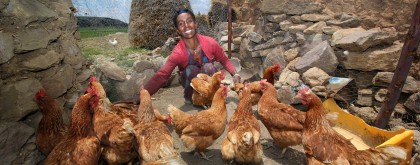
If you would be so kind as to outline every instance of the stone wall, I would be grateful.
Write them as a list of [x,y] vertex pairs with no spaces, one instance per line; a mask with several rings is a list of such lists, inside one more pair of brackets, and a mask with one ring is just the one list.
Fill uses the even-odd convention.
[[[341,77],[351,80],[349,85],[340,90],[336,99],[346,102],[355,102],[358,106],[376,108],[380,107],[384,99],[382,94],[390,83],[399,58],[404,41],[401,36],[404,32],[397,29],[397,25],[382,26],[378,24],[374,26],[365,26],[366,19],[371,18],[341,11],[333,12],[328,8],[328,3],[321,3],[310,0],[290,0],[282,1],[268,0],[261,2],[260,7],[261,15],[259,15],[255,24],[251,24],[237,21],[233,25],[233,45],[232,56],[238,58],[242,67],[241,73],[244,79],[252,78],[254,74],[261,74],[263,69],[275,63],[279,63],[283,70],[277,85],[278,91],[283,98],[278,99],[290,103],[298,103],[293,98],[294,89],[303,83],[309,86],[320,95],[329,96],[336,91],[330,81],[321,77]],[[419,102],[418,96],[420,83],[418,55],[410,69],[410,73],[406,80],[398,107],[403,107],[401,111],[408,118],[407,122],[418,122]],[[227,22],[216,28],[221,29],[216,37],[227,52]],[[403,15],[408,15],[414,11],[407,11]],[[407,5],[408,0],[401,5]],[[318,82],[320,77],[323,82]],[[380,10],[373,7],[370,9]],[[399,9],[400,5],[394,8]],[[395,15],[399,14],[396,10]],[[410,4],[414,6],[415,2]]]
[[75,10],[70,0],[49,1],[45,0],[3,0],[0,4],[0,114],[0,141],[4,141],[0,146],[0,163],[5,164],[35,164],[43,158],[35,146],[35,134],[41,115],[36,104],[33,100],[35,93],[44,88],[48,94],[57,100],[60,104],[68,109],[72,107],[76,98],[84,91],[83,85],[91,74],[91,72],[84,63],[84,58],[76,41],[81,38],[77,30],[76,19],[74,15]]

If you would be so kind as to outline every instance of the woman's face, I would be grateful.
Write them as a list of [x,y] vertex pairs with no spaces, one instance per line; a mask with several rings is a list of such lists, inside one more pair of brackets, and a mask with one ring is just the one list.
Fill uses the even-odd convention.
[[180,34],[182,38],[190,39],[195,36],[197,27],[197,25],[191,15],[187,13],[183,13],[177,16],[177,31],[179,35]]

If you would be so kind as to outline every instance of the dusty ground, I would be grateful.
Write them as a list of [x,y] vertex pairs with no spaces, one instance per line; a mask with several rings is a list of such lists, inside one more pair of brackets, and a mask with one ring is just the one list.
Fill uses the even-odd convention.
[[[272,139],[269,134],[267,130],[260,121],[261,131],[261,142],[263,145],[263,163],[266,165],[299,165],[306,164],[305,156],[303,153],[303,146],[295,146],[287,150],[284,157],[280,159],[276,158],[281,151],[281,149],[276,146],[268,147],[272,145]],[[152,96],[154,108],[158,109],[161,113],[167,113],[166,109],[170,103],[173,105],[188,113],[194,113],[202,109],[202,108],[186,104],[184,104],[183,92],[183,88],[180,86],[174,86],[176,87],[164,88],[160,89],[157,93]],[[221,158],[221,154],[220,150],[221,142],[226,136],[226,131],[210,146],[205,154],[209,156],[209,155],[213,155],[211,162],[200,158],[187,151],[179,137],[176,133],[172,128],[172,126],[168,126],[171,132],[175,143],[175,147],[179,149],[183,159],[189,164],[216,165],[225,164]],[[228,112],[228,121],[237,107],[227,106]],[[238,103],[235,101],[236,105]],[[253,108],[256,110],[256,107]]]

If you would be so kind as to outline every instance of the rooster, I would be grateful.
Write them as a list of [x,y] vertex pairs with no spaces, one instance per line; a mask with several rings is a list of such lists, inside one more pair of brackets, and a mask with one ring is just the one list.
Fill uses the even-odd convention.
[[207,110],[207,106],[211,105],[215,92],[218,90],[221,82],[225,77],[225,73],[223,71],[219,71],[215,73],[214,73],[211,78],[208,75],[204,74],[198,74],[197,77],[192,79],[190,84],[193,89],[192,99],[192,103],[195,105],[202,106]]
[[164,123],[156,118],[154,110],[152,106],[152,101],[150,95],[146,89],[142,86],[140,93],[140,98],[141,102],[138,111],[138,117],[140,122],[134,127],[136,140],[137,144],[136,145],[137,152],[139,156],[142,160],[142,164],[157,161],[160,159],[173,158],[180,157],[180,155],[174,147],[173,139],[170,132]]
[[[271,66],[267,68],[266,68],[263,74],[263,78],[261,79],[265,79],[268,82],[274,85],[275,81],[275,76],[280,70],[281,69],[279,64],[275,64]],[[250,83],[248,88],[251,90],[251,101],[252,105],[256,105],[261,97],[262,95],[262,93],[259,87],[259,81],[255,81]],[[241,93],[240,93],[244,87],[244,84],[240,83],[236,83],[231,87],[240,97]]]
[[207,147],[211,146],[216,139],[221,136],[225,128],[227,117],[227,111],[225,102],[225,98],[227,95],[228,89],[225,85],[221,85],[214,95],[212,103],[210,108],[205,110],[200,111],[194,114],[191,114],[184,112],[177,108],[169,104],[168,111],[171,122],[187,149],[197,151],[205,160],[210,160],[203,152]]
[[116,38],[113,38],[113,40],[109,40],[109,43],[114,46],[118,44],[118,42]]
[[42,153],[46,156],[50,153],[53,149],[64,137],[67,130],[67,126],[64,122],[62,116],[63,112],[61,108],[58,104],[54,99],[47,95],[46,91],[44,89],[40,89],[35,96],[35,100],[43,116],[39,123],[37,131],[36,142],[38,149]]
[[71,121],[68,132],[65,137],[51,152],[46,158],[44,163],[45,165],[66,164],[86,164],[84,165],[93,164],[98,164],[99,159],[101,154],[101,148],[99,139],[95,136],[92,123],[93,113],[90,108],[90,106],[92,99],[91,99],[95,94],[93,89],[89,88],[87,93],[81,96],[76,103],[71,113]]
[[222,158],[225,160],[235,160],[236,162],[249,164],[250,163],[259,164],[262,160],[262,149],[261,145],[259,141],[260,135],[260,127],[256,118],[252,113],[251,96],[251,92],[248,88],[248,84],[245,82],[245,86],[242,92],[242,96],[238,105],[237,109],[234,113],[229,122],[227,128],[227,137],[223,141],[221,147]]
[[306,156],[310,165],[313,164],[398,164],[406,158],[406,152],[402,147],[389,145],[376,148],[372,148],[365,150],[357,150],[355,146],[348,140],[334,130],[329,124],[325,117],[323,105],[321,99],[317,96],[307,87],[304,87],[299,90],[297,97],[301,100],[302,104],[306,105],[309,109],[306,113],[306,119],[304,123],[303,140],[303,144]]
[[264,125],[268,130],[275,143],[282,148],[282,151],[280,157],[283,157],[286,151],[288,146],[298,145],[302,143],[303,124],[305,121],[305,112],[300,111],[296,109],[290,105],[278,102],[277,97],[277,92],[275,88],[272,84],[265,81],[266,80],[260,80],[260,87],[263,94],[261,98],[258,103],[258,113],[261,120]]
[[90,77],[90,87],[96,91],[96,96],[92,105],[92,109],[94,110],[93,125],[96,136],[100,139],[102,144],[104,148],[102,154],[102,158],[110,164],[118,164],[127,163],[133,161],[137,156],[133,148],[134,139],[133,132],[133,121],[129,118],[122,118],[114,111],[112,111],[112,104],[107,97],[104,89],[102,85],[97,81],[95,77]]

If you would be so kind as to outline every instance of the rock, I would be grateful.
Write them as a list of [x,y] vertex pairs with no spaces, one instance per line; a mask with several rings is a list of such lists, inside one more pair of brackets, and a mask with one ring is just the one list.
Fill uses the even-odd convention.
[[374,97],[376,101],[383,103],[382,102],[384,101],[388,91],[387,89],[379,89],[376,93]]
[[373,108],[369,107],[357,107],[353,105],[352,104],[349,108],[350,111],[355,112],[356,115],[360,118],[364,120],[367,124],[374,123],[374,122],[376,119],[377,113]]
[[[390,72],[379,72],[373,79],[372,81],[375,86],[388,87],[392,80],[394,73]],[[418,87],[420,82],[414,79],[413,77],[409,76],[408,76],[402,89],[402,92],[407,93],[414,93],[419,92],[420,88]]]
[[341,29],[340,27],[336,26],[324,26],[326,27],[322,27],[321,29],[323,33],[330,35],[334,34],[335,32]]
[[372,106],[372,94],[374,92],[370,89],[361,89],[357,91],[359,92],[358,93],[357,104],[363,106]]
[[327,90],[326,87],[327,86],[315,86],[311,88],[312,91],[317,92],[325,92]]
[[351,18],[343,21],[337,20],[330,20],[326,22],[328,26],[333,25],[343,27],[352,27],[350,28],[358,27],[360,25],[361,21],[360,19],[356,18]]
[[283,21],[279,23],[280,27],[280,29],[284,31],[288,31],[289,29],[293,24],[291,21],[287,20],[286,20],[284,21]]
[[338,61],[332,49],[329,45],[327,41],[325,41],[320,44],[319,44],[314,48],[305,54],[300,59],[295,65],[296,70],[300,73],[302,73],[313,67],[316,67],[323,70],[329,74],[334,72],[338,65]]
[[325,85],[325,83],[329,81],[330,76],[322,70],[318,68],[314,67],[310,69],[303,73],[302,78],[303,82],[304,80],[305,84],[307,84],[312,87],[316,86],[320,86]]
[[253,42],[257,43],[257,44],[261,42],[263,38],[262,36],[255,32],[249,32],[248,35],[248,39],[252,41]]
[[348,55],[343,55],[343,60],[339,62],[344,66],[345,69],[353,69],[365,71],[372,71],[376,70],[385,71],[394,71],[398,62],[399,57],[401,53],[402,47],[402,43],[398,43],[389,47],[383,48],[374,49],[363,52],[358,52],[348,51]]
[[[0,113],[0,119],[7,121],[17,121],[21,119],[27,115],[37,110],[38,108],[37,104],[31,100],[33,99],[35,95],[42,87],[41,83],[35,79],[31,78],[29,79],[25,79],[16,82],[12,84],[5,84],[0,90],[0,104],[4,107],[8,108],[2,108],[2,113]],[[48,96],[50,91],[46,89]]]
[[253,51],[256,51],[266,49],[273,48],[279,45],[280,45],[284,38],[282,37],[276,37],[274,38],[273,38],[264,43],[257,45],[254,47]]
[[125,81],[126,79],[126,74],[124,70],[116,64],[112,62],[107,61],[103,60],[105,61],[102,61],[98,64],[97,69],[103,73],[105,77],[115,80],[120,81]]
[[133,69],[138,73],[142,73],[144,71],[148,69],[153,69],[154,67],[153,63],[149,61],[145,60],[141,60],[143,61],[136,61],[134,64]]
[[290,104],[296,104],[301,102],[297,99],[295,99],[296,92],[295,94],[295,92],[290,85],[282,85],[277,91],[277,98],[281,103]]
[[288,31],[292,33],[295,33],[302,32],[306,29],[309,28],[305,25],[302,24],[298,25],[293,25],[288,28]]
[[299,47],[294,47],[296,48],[292,48],[288,50],[285,52],[284,53],[284,57],[287,62],[289,62],[296,58],[298,55],[299,51]]
[[301,56],[302,56],[313,49],[320,44],[325,41],[327,41],[328,43],[329,37],[330,36],[321,33],[317,33],[309,35],[306,35],[306,38],[305,35],[302,33],[297,33],[296,36],[297,40],[299,44],[303,44],[303,45],[299,47],[301,48],[299,54]]
[[289,15],[298,15],[310,13],[317,13],[322,12],[323,8],[322,4],[315,2],[314,2],[307,0],[303,0],[298,2],[291,0],[280,1],[274,0],[265,0],[260,9],[263,13],[285,13]]
[[58,64],[59,63],[63,60],[64,56],[63,54],[58,53],[54,50],[48,50],[50,51],[42,50],[36,50],[38,51],[33,51],[24,55],[26,60],[22,60],[21,67],[31,71],[37,71],[46,69]]
[[0,64],[2,64],[8,61],[14,56],[13,47],[13,39],[11,34],[6,32],[0,31]]
[[322,14],[303,14],[302,16],[301,14],[301,19],[304,21],[316,22],[320,22],[327,21],[331,19],[331,16]]
[[47,70],[43,73],[45,77],[40,81],[47,92],[52,98],[56,98],[62,95],[68,91],[68,89],[72,88],[73,84],[76,79],[76,74],[74,69],[69,65],[65,65],[63,66],[59,66],[53,67]]
[[302,22],[301,16],[297,15],[293,15],[295,16],[291,16],[289,19],[292,23],[297,24],[301,24],[305,22],[303,20]]
[[326,23],[323,21],[319,22],[318,22],[307,28],[302,32],[305,34],[311,34],[318,33],[322,32],[322,28],[326,26]]
[[[0,122],[0,138],[4,142],[0,144],[0,153],[2,156],[2,163],[6,164],[10,164],[18,158],[22,151],[22,148],[31,136],[33,136],[35,132],[33,129],[26,125],[22,123],[18,122]],[[33,148],[32,151],[36,151]],[[32,162],[35,163],[37,162]]]
[[344,49],[351,51],[355,51],[359,52],[364,51],[369,48],[371,48],[380,45],[390,45],[397,39],[395,33],[391,34],[388,33],[380,30],[381,29],[371,29],[367,31],[364,30],[360,28],[354,28],[352,29],[345,29],[339,30],[332,35],[331,46],[332,46]]
[[263,70],[264,70],[269,67],[275,64],[280,64],[280,66],[286,66],[286,59],[285,61],[283,54],[284,56],[284,50],[282,46],[278,46],[275,48],[268,54],[263,63]]
[[300,74],[297,72],[292,72],[287,76],[286,80],[286,84],[292,86],[298,86],[300,78]]
[[404,106],[406,107],[413,112],[418,113],[416,114],[420,114],[420,93],[418,92],[413,94],[405,101]]
[[270,15],[266,16],[266,19],[271,22],[278,23],[282,22],[282,21],[286,20],[286,16],[287,18],[286,14],[282,14],[278,15]]

